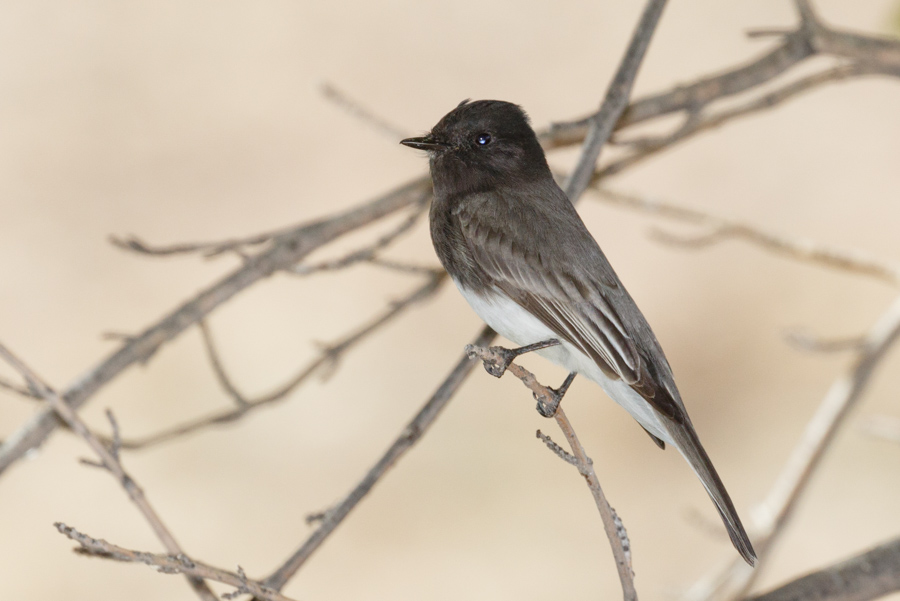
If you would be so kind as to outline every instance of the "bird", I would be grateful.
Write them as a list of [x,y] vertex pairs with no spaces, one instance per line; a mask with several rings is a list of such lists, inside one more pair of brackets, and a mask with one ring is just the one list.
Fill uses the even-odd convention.
[[[756,565],[756,554],[731,499],[697,435],[675,383],[673,372],[656,336],[563,190],[557,185],[537,137],[523,108],[513,103],[496,100],[465,100],[441,119],[425,136],[403,139],[400,144],[428,152],[434,195],[429,215],[431,235],[436,254],[463,297],[485,323],[520,348],[507,350],[506,364],[522,352],[534,351],[571,372],[556,393],[558,402],[577,373],[594,382],[637,421],[659,447],[674,446],[695,472],[720,514],[734,547],[749,565]],[[489,372],[502,376],[504,365]]]

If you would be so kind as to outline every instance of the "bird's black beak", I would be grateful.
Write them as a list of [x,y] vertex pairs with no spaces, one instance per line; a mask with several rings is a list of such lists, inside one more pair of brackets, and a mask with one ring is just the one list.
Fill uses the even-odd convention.
[[423,137],[416,137],[404,139],[400,143],[409,147],[416,149],[428,151],[436,151],[448,148],[450,145],[436,140],[430,135]]

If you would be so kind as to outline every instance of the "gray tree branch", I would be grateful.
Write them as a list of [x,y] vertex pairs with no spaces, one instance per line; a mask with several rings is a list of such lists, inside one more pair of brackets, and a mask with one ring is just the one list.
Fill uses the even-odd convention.
[[746,601],[870,601],[900,590],[900,538],[885,543],[858,555],[825,568],[801,577],[766,593],[748,598]]

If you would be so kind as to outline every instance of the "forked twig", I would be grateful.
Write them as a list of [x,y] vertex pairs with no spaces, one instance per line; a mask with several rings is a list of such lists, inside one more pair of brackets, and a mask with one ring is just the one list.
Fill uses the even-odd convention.
[[236,591],[223,595],[227,600],[243,594],[250,594],[267,601],[292,601],[291,599],[254,580],[249,579],[240,567],[234,572],[220,569],[191,558],[184,554],[156,554],[127,549],[100,539],[90,537],[65,524],[57,522],[55,526],[59,532],[79,544],[78,550],[86,555],[126,562],[141,563],[157,568],[158,572],[169,574],[184,574],[190,578],[215,581],[234,587]]
[[[118,446],[114,444],[111,449],[106,447],[87,427],[74,410],[32,370],[2,344],[0,344],[0,356],[27,381],[30,387],[45,400],[68,426],[73,431],[86,441],[102,461],[101,466],[114,476],[150,525],[157,537],[171,554],[183,554],[181,547],[150,504],[143,491],[134,479],[126,473],[118,457]],[[189,583],[198,596],[205,601],[215,601],[217,598],[202,579],[188,575]],[[118,441],[118,434],[114,433],[114,440]],[[115,430],[115,422],[110,420]]]
[[122,447],[131,450],[141,449],[171,441],[213,426],[232,423],[263,407],[282,400],[317,373],[321,373],[325,369],[334,368],[346,353],[369,336],[401,315],[410,307],[433,297],[446,281],[446,273],[441,270],[431,269],[426,282],[400,299],[391,302],[382,312],[341,339],[323,348],[318,356],[299,370],[297,374],[271,392],[255,398],[248,398],[229,377],[212,339],[211,333],[203,326],[204,340],[213,370],[221,387],[236,403],[232,408],[212,413],[171,428],[143,437],[122,440]]

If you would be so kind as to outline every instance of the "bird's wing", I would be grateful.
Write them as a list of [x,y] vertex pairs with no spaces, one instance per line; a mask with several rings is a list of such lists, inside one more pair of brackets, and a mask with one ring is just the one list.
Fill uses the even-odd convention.
[[[475,261],[495,286],[536,317],[560,338],[573,345],[593,360],[608,377],[622,379],[664,415],[676,418],[684,413],[676,396],[656,375],[661,372],[670,373],[662,352],[642,352],[637,337],[652,337],[652,345],[658,346],[646,322],[575,211],[531,211],[536,203],[510,203],[493,194],[479,202],[470,202],[457,209],[461,231]],[[658,369],[657,360],[666,363],[663,370]]]

